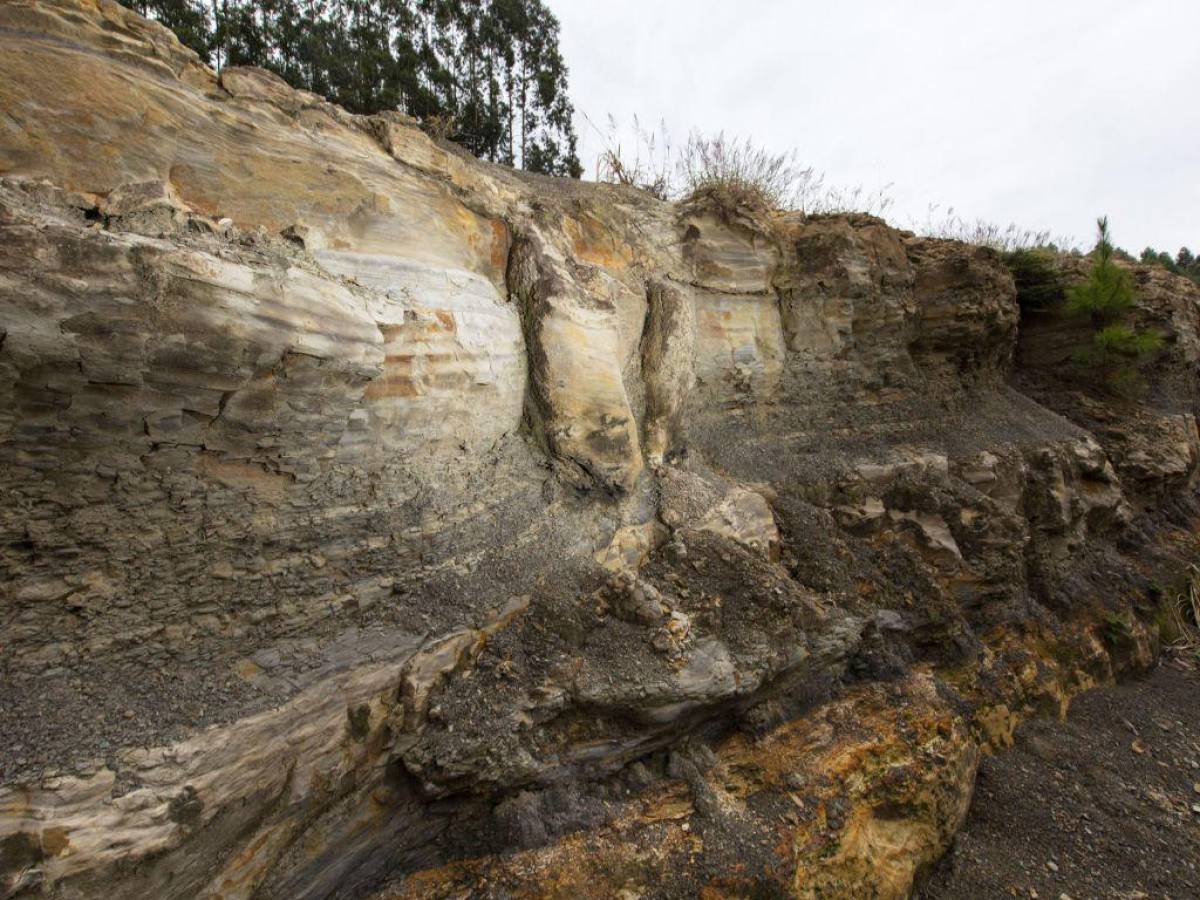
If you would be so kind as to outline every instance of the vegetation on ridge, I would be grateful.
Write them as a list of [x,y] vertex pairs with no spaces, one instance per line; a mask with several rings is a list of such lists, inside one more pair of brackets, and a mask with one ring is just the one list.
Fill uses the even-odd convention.
[[954,207],[949,207],[941,214],[939,204],[929,204],[924,222],[912,222],[912,230],[926,237],[957,240],[970,244],[989,247],[999,252],[1007,254],[1038,249],[1053,252],[1075,252],[1077,248],[1075,239],[1068,236],[1052,235],[1051,231],[1026,228],[1013,223],[1004,226],[979,218],[968,221],[957,214]]
[[273,71],[294,87],[321,95],[357,114],[397,109],[428,123],[436,135],[458,142],[477,157],[548,174],[578,177],[581,173],[567,85],[567,70],[558,47],[559,22],[541,0],[124,0],[130,7],[167,25],[206,62],[218,70],[228,65],[254,65]]
[[1022,247],[1002,255],[1013,277],[1016,289],[1018,302],[1023,312],[1046,312],[1057,308],[1065,301],[1066,291],[1061,277],[1055,265],[1055,252],[1047,248],[1037,247]]
[[1200,259],[1186,246],[1181,248],[1174,258],[1167,251],[1158,251],[1151,247],[1145,247],[1140,256],[1140,262],[1146,265],[1157,266],[1187,278],[1200,285]]
[[722,214],[784,210],[816,215],[857,212],[880,216],[892,205],[887,186],[870,193],[860,186],[846,189],[827,184],[824,174],[800,164],[796,150],[775,154],[748,138],[729,137],[723,132],[709,136],[694,130],[680,149],[674,146],[663,122],[655,132],[643,128],[637,116],[633,118],[633,145],[628,152],[616,138],[617,122],[609,115],[604,132],[592,125],[604,145],[596,160],[596,181],[634,187],[662,200],[709,200]]
[[1064,314],[1086,320],[1093,331],[1090,341],[1076,350],[1072,357],[1076,363],[1098,373],[1107,387],[1119,393],[1128,393],[1141,385],[1138,365],[1159,350],[1162,344],[1162,337],[1155,332],[1139,330],[1127,321],[1135,300],[1132,276],[1128,270],[1116,264],[1106,216],[1097,220],[1098,240],[1092,255],[1092,264],[1088,280],[1067,290]]

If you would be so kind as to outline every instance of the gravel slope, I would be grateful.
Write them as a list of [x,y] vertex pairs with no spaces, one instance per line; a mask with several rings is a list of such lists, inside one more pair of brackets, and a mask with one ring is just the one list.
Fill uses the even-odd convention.
[[1176,660],[1164,664],[1143,680],[1084,694],[1073,703],[1067,722],[1033,721],[1020,728],[1014,749],[983,761],[967,825],[917,896],[932,900],[981,900],[985,898],[1018,897],[1084,900],[1091,898],[1200,898],[1200,675],[1194,664]]

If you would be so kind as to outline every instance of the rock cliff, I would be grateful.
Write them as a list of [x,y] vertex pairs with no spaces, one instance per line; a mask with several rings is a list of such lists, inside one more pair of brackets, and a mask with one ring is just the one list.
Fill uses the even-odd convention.
[[1153,660],[1153,601],[1195,551],[1196,365],[1200,357],[1200,295],[1187,281],[1142,269],[1139,314],[1168,337],[1145,398],[1116,402],[1064,376],[1064,325],[1020,309],[1010,274],[993,251],[904,233],[868,216],[725,215],[703,204],[670,205],[631,189],[540,178],[476,162],[395,114],[357,117],[252,68],[210,72],[167,31],[109,0],[9,0],[0,7],[0,640],[0,896],[214,898],[905,896],[964,818],[980,752],[1001,749],[1022,717],[1063,711],[1073,693]]

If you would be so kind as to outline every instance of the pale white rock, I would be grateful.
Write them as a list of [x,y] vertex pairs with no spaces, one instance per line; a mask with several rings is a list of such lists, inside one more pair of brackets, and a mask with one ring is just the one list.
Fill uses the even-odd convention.
[[440,269],[387,256],[324,250],[315,255],[324,268],[373,290],[365,299],[366,313],[375,321],[382,337],[383,372],[364,392],[365,427],[343,441],[354,453],[367,438],[391,450],[427,452],[436,447],[476,452],[488,448],[518,427],[524,403],[526,377],[524,340],[517,310],[502,298],[492,281],[466,270]]

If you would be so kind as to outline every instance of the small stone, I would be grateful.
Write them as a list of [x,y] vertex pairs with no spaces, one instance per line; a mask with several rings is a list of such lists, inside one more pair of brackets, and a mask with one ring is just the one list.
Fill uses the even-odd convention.
[[1058,873],[1059,869],[1058,865],[1052,860],[1046,863],[1046,867],[1052,872]]

